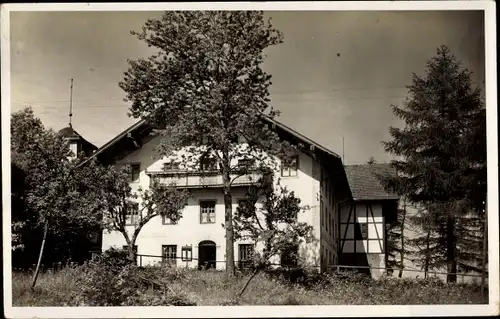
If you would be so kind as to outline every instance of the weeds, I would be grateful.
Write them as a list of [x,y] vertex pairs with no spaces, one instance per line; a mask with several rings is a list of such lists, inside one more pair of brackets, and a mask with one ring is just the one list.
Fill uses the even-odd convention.
[[474,304],[487,303],[487,298],[482,295],[478,287],[460,284],[447,284],[435,279],[411,279],[385,278],[375,281],[368,277],[353,273],[345,272],[326,274],[311,272],[300,273],[300,276],[288,276],[282,272],[258,273],[252,281],[241,298],[236,297],[250,275],[244,273],[229,277],[224,272],[212,270],[203,271],[157,266],[140,268],[126,263],[122,264],[116,254],[92,261],[82,266],[67,267],[57,271],[48,271],[40,274],[39,283],[34,291],[29,290],[30,274],[14,271],[13,280],[13,296],[14,306],[107,306],[115,305],[130,306],[190,306],[195,305],[210,306],[221,305],[225,306],[246,305],[329,305],[446,304]]

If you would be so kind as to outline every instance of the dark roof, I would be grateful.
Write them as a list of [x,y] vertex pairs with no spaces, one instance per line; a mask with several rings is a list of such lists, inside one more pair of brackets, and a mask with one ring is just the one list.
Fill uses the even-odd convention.
[[[127,137],[129,133],[150,126],[150,125],[146,120],[142,119],[137,122],[119,134],[97,150],[91,157],[97,157],[118,142],[123,139]],[[312,145],[319,150],[337,158],[340,158],[340,156],[308,138],[285,125],[269,118],[265,117],[264,119],[270,123],[275,125],[288,133],[293,135],[304,142]]]
[[[152,124],[147,121],[142,119],[126,129],[97,150],[92,155],[88,160],[82,163],[82,166],[91,159],[96,157],[102,164],[111,164],[109,153],[110,154],[118,151],[122,153],[133,149],[134,144],[130,142],[130,137],[138,138],[140,139],[153,130]],[[350,190],[347,184],[347,178],[339,155],[331,151],[283,124],[264,116],[263,119],[269,123],[278,127],[281,131],[285,132],[288,137],[290,136],[304,144],[308,144],[309,150],[314,152],[316,151],[327,156],[326,162],[333,164],[331,171],[334,177],[339,179],[343,189],[348,193],[345,196],[351,197]]]
[[124,138],[126,138],[129,134],[136,130],[143,128],[150,125],[146,122],[146,121],[142,119],[126,129],[101,147],[91,156],[91,158],[99,156],[101,154],[111,147]]
[[69,126],[59,130],[58,134],[59,134],[64,137],[70,139],[79,139],[84,146],[85,144],[85,147],[93,150],[97,150],[99,148],[98,147],[88,141],[81,136],[72,126]]
[[60,130],[58,133],[60,135],[67,138],[81,138],[81,136],[70,126],[69,126]]
[[264,119],[282,129],[290,134],[294,135],[294,136],[302,141],[311,145],[323,152],[327,154],[335,157],[339,159],[341,159],[339,155],[323,146],[312,140],[303,135],[289,127],[275,120],[268,117],[264,117]]
[[352,196],[355,201],[370,200],[397,200],[399,197],[386,191],[376,175],[382,175],[395,174],[395,170],[387,163],[382,163],[378,164],[348,165],[344,166]]

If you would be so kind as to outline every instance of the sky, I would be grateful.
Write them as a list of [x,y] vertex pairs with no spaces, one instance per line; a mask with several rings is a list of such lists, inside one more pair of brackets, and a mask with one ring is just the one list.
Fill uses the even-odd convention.
[[[307,11],[265,12],[272,20],[273,26],[284,33],[284,43],[266,50],[267,58],[263,68],[272,75],[271,105],[282,112],[278,120],[344,157],[346,164],[363,164],[372,156],[379,162],[389,162],[394,156],[385,152],[381,142],[391,139],[387,128],[403,124],[392,115],[391,105],[401,105],[408,92],[405,86],[411,83],[412,73],[423,74],[426,61],[434,55],[438,46],[445,44],[473,74],[473,82],[484,89],[484,22],[483,11]],[[68,125],[70,78],[74,78],[73,103],[73,126],[84,138],[100,147],[137,120],[127,116],[128,104],[122,100],[125,95],[118,85],[128,67],[127,60],[149,56],[151,52],[146,45],[130,34],[130,30],[139,30],[147,19],[161,16],[161,12],[11,12],[11,113],[30,105],[46,127],[58,130]]]

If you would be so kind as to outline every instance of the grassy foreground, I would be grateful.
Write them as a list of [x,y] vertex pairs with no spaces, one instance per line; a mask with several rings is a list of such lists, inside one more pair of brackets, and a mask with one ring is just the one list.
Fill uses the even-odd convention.
[[[377,281],[361,279],[343,275],[321,276],[321,279],[298,284],[294,284],[267,274],[260,273],[252,280],[241,299],[236,297],[250,275],[241,274],[229,279],[223,272],[176,269],[165,270],[160,268],[141,269],[142,274],[133,276],[138,277],[158,278],[167,284],[169,289],[164,292],[146,284],[139,298],[124,305],[152,306],[157,305],[194,305],[205,306],[228,305],[355,305],[420,304],[474,304],[487,303],[487,297],[482,295],[478,287],[455,284],[446,284],[433,280],[424,280],[387,278]],[[80,267],[67,267],[59,271],[41,273],[35,291],[30,290],[30,274],[18,272],[13,273],[13,306],[63,306],[96,305],[81,298],[82,280],[89,283],[88,279],[81,276],[90,276]],[[108,296],[116,293],[103,285],[95,282],[95,287],[91,287],[86,290],[87,295],[103,293],[103,296]],[[122,275],[117,275],[115,280],[120,281],[119,293],[127,293],[126,281]],[[169,301],[161,300],[163,295],[169,295]],[[130,289],[138,290],[136,285]]]

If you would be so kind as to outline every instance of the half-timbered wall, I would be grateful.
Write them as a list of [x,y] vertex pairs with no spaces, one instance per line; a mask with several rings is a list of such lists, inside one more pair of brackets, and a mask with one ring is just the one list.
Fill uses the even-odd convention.
[[[357,266],[368,266],[374,268],[385,268],[385,231],[383,209],[382,203],[359,202],[355,202],[339,206],[340,223],[339,227],[340,235],[339,250],[343,258],[341,258],[342,262]],[[371,269],[372,276],[378,277],[383,274],[383,269]]]

